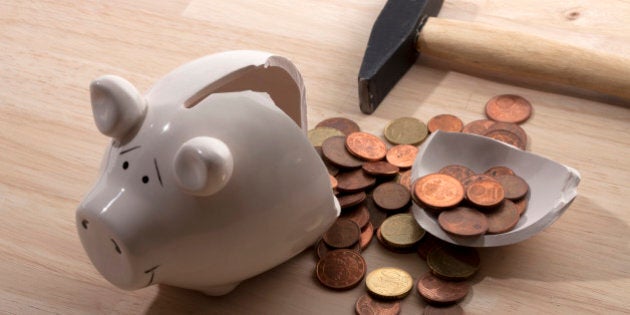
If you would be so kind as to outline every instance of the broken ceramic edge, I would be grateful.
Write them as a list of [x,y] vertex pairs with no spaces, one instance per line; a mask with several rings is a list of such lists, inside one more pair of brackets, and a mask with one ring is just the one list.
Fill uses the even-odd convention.
[[422,228],[431,234],[450,243],[472,247],[491,247],[508,245],[520,242],[537,234],[557,220],[568,208],[577,194],[577,187],[581,178],[577,170],[533,153],[524,151],[499,141],[478,135],[438,131],[430,135],[420,148],[412,169],[411,182],[425,175],[436,172],[443,167],[452,164],[460,164],[468,167],[477,173],[481,173],[493,166],[502,165],[511,168],[516,174],[525,179],[530,187],[530,197],[527,209],[514,229],[506,233],[483,235],[475,237],[462,237],[447,233],[440,227],[436,217],[414,203],[412,210],[414,216]]

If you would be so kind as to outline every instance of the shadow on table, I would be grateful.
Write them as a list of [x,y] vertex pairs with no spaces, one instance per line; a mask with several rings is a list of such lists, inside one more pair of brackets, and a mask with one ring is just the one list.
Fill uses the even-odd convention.
[[[525,279],[548,282],[561,281],[572,281],[607,280],[618,279],[621,274],[627,274],[627,262],[622,260],[630,256],[630,250],[628,244],[630,240],[630,231],[629,226],[587,198],[578,196],[570,209],[551,227],[530,239],[520,243],[508,246],[491,248],[484,248],[480,250],[482,264],[479,272],[474,281],[478,282],[487,277],[506,279],[511,278]],[[571,213],[577,209],[588,209],[588,213],[583,211]]]

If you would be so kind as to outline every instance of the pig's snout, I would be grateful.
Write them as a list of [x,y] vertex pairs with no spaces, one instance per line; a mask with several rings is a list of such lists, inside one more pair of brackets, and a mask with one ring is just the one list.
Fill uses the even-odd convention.
[[121,227],[114,224],[105,216],[101,215],[96,211],[91,211],[81,206],[77,212],[76,223],[81,242],[88,256],[98,271],[109,281],[113,284],[123,289],[130,290],[139,289],[154,283],[156,275],[156,271],[159,266],[150,264],[143,266],[143,257],[134,253],[128,240],[129,235],[125,235],[124,227]]

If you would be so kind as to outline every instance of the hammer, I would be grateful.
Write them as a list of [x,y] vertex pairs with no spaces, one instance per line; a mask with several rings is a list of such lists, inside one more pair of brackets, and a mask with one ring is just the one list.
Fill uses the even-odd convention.
[[444,0],[388,0],[373,26],[358,77],[360,108],[363,113],[371,114],[403,75],[415,62],[419,54],[430,56],[449,61],[474,69],[487,70],[517,78],[561,85],[566,85],[611,95],[620,99],[630,100],[630,59],[623,56],[613,55],[598,51],[591,51],[578,47],[532,35],[499,29],[489,25],[436,18]]

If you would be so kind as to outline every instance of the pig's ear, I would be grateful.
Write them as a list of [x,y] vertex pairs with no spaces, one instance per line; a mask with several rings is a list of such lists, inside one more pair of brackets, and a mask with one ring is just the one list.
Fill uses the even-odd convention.
[[146,112],[146,103],[143,97],[131,83],[120,77],[112,75],[105,75],[93,81],[90,86],[90,94],[93,114],[96,125],[100,132],[117,140],[121,140],[141,122]]
[[200,196],[207,196],[215,193],[222,189],[227,183],[231,177],[233,170],[233,158],[231,152],[226,144],[220,140],[210,137],[197,137],[189,140],[182,145],[177,152],[174,159],[174,170],[176,180],[182,189],[193,195]]

